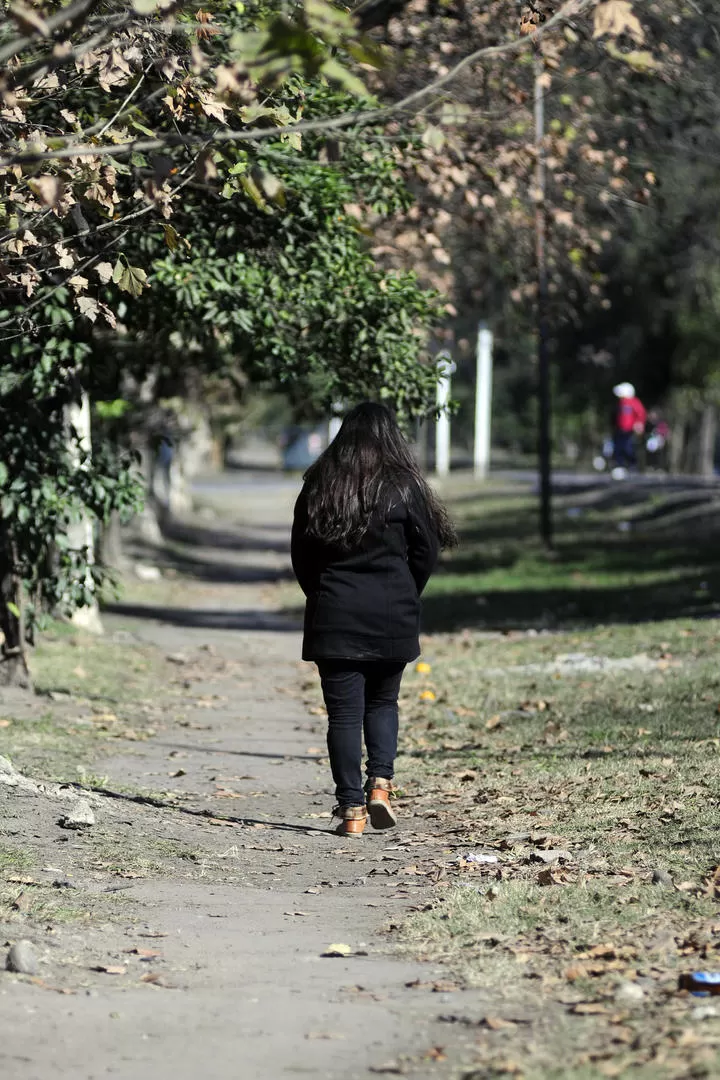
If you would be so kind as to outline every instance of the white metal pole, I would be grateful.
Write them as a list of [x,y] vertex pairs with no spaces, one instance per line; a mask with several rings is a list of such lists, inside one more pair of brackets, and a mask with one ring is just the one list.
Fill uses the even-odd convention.
[[342,417],[338,416],[331,416],[328,427],[328,436],[329,442],[333,441],[337,435],[342,424]]
[[451,376],[454,367],[448,357],[444,356],[441,360],[438,367],[438,380],[436,394],[436,400],[438,411],[438,417],[436,423],[436,474],[440,477],[446,477],[450,471],[450,420],[447,408],[450,400]]
[[328,426],[328,442],[331,443],[337,435],[342,425],[343,417],[342,418],[343,403],[339,401],[333,402],[333,412],[330,418]]
[[493,360],[493,334],[485,323],[480,323],[477,342],[476,396],[475,405],[474,462],[474,475],[480,479],[485,479],[488,475],[490,463],[492,398]]

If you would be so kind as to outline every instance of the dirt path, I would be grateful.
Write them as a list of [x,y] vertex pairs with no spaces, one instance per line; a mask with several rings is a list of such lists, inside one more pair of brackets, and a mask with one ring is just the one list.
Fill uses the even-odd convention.
[[[332,835],[326,813],[332,804],[328,767],[323,759],[324,719],[310,715],[302,700],[298,627],[274,607],[267,585],[288,575],[288,496],[248,494],[233,509],[235,524],[178,529],[174,560],[196,575],[174,587],[171,603],[160,587],[133,598],[106,620],[117,640],[163,651],[177,672],[176,686],[157,685],[157,707],[170,703],[150,738],[117,740],[117,754],[97,764],[96,827],[73,833],[60,831],[48,801],[6,793],[0,800],[9,836],[22,833],[42,865],[35,877],[98,900],[90,923],[3,927],[9,941],[24,935],[34,940],[41,962],[39,980],[5,974],[0,979],[0,1074],[8,1080],[94,1079],[267,1080],[302,1074],[345,1080],[383,1071],[419,1078],[448,1075],[467,1056],[469,1035],[447,1050],[449,1026],[438,1017],[455,1011],[459,994],[442,985],[443,971],[395,959],[384,927],[424,901],[424,889],[396,872],[430,849],[440,854],[444,839],[405,828],[396,835],[369,835],[351,843]],[[481,994],[464,992],[462,1009],[483,1015]],[[322,957],[332,942],[350,945],[350,957]],[[136,800],[151,791],[158,806]]]

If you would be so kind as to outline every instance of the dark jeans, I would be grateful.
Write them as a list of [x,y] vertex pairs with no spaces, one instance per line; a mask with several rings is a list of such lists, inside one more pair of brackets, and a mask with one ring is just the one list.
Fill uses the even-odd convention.
[[368,777],[392,778],[398,738],[398,698],[404,663],[376,661],[327,660],[318,662],[324,698],[328,713],[329,723],[327,740],[332,773],[336,786],[336,796],[340,806],[362,806],[364,801],[361,770],[363,732],[368,756],[366,770]]
[[614,437],[614,458],[617,465],[623,467],[633,467],[636,463],[635,440],[633,431],[625,432],[616,430]]

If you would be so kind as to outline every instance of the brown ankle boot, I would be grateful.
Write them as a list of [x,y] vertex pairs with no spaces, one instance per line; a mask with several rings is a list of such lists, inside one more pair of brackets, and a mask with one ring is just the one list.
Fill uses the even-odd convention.
[[367,800],[367,806],[370,819],[373,828],[381,830],[393,827],[397,824],[397,815],[390,801],[390,795],[393,790],[392,781],[382,778],[376,777],[368,779],[366,786]]
[[338,807],[334,810],[334,814],[340,817],[341,821],[335,830],[338,835],[345,836],[358,836],[363,834],[367,821],[367,812],[365,806],[348,806],[344,807]]

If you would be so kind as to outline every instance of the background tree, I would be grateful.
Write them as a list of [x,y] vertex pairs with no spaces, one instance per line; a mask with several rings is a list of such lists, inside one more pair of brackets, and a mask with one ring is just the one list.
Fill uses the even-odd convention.
[[[380,273],[367,253],[360,217],[364,203],[385,214],[408,202],[390,158],[354,150],[332,162],[323,142],[283,130],[305,112],[321,118],[349,101],[332,101],[327,80],[363,89],[336,57],[337,50],[354,44],[356,30],[346,14],[319,0],[293,6],[292,18],[260,4],[245,12],[230,4],[163,6],[139,2],[134,5],[75,2],[46,15],[14,4],[0,37],[5,155],[0,166],[0,333],[5,351],[0,374],[4,408],[16,417],[0,434],[2,525],[0,535],[3,680],[26,679],[25,633],[43,609],[67,611],[84,602],[100,571],[89,567],[88,550],[67,545],[72,521],[85,512],[104,518],[137,505],[138,486],[126,453],[127,427],[114,423],[90,460],[68,423],[68,409],[84,393],[118,404],[129,385],[182,392],[207,373],[266,377],[293,387],[298,401],[327,402],[338,395],[384,394],[408,413],[424,411],[432,399],[433,367],[421,363],[425,329],[438,313],[435,298],[419,289],[411,275]],[[253,138],[225,138],[228,115],[257,134],[263,152],[252,152]]]
[[[504,54],[497,63],[486,52],[512,40],[518,12],[508,5],[439,9],[418,0],[407,8],[415,19],[391,18],[382,34],[399,56],[394,92],[402,101],[432,80],[441,80],[470,53],[484,58],[441,87],[421,115],[423,148],[406,162],[416,203],[381,245],[381,256],[395,266],[414,265],[424,280],[445,291],[459,314],[452,324],[459,366],[456,387],[472,392],[474,336],[478,318],[489,318],[496,332],[496,439],[526,452],[534,449],[534,409],[528,377],[534,365],[536,160],[533,109],[539,62],[548,131],[543,147],[547,162],[546,212],[557,441],[592,446],[607,430],[611,386],[620,378],[633,378],[646,400],[669,407],[678,436],[684,427],[705,447],[703,470],[709,471],[718,352],[711,268],[715,259],[718,161],[714,117],[718,88],[720,25],[716,9],[708,1],[679,8],[671,2],[634,7],[621,1],[576,8],[557,33],[541,38],[535,64],[529,54]],[[552,17],[553,5],[523,6],[525,26]],[[690,446],[686,466],[699,465],[699,448]],[[458,419],[472,431],[470,408]]]

